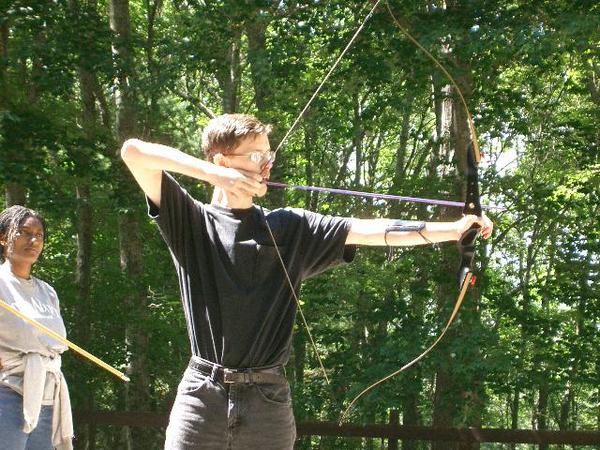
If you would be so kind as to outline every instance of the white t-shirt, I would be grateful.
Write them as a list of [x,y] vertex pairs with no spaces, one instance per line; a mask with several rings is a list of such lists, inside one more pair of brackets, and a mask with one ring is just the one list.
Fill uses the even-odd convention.
[[[23,406],[24,432],[29,433],[37,426],[41,405],[53,405],[52,434],[52,443],[56,450],[72,450],[73,427],[70,402],[67,384],[61,371],[61,353],[67,350],[67,346],[42,332],[30,324],[3,308],[0,308],[0,362],[3,366],[0,370],[0,384],[6,385],[23,395]],[[0,297],[4,302],[62,336],[66,337],[66,330],[60,314],[58,298],[54,289],[47,283],[34,277],[24,279],[14,275],[6,262],[0,266]]]
[[[66,346],[40,331],[5,309],[0,308],[0,362],[4,368],[0,371],[0,383],[7,385],[22,394],[23,380],[22,374],[15,374],[7,375],[5,370],[7,365],[29,353],[38,353],[43,356],[54,359],[59,358],[61,353],[67,350]],[[48,327],[62,336],[66,338],[66,332],[59,308],[59,301],[55,290],[47,283],[33,276],[29,279],[20,278],[13,274],[7,264],[1,264],[0,269],[0,299],[29,317]],[[46,380],[44,395],[44,404],[51,404],[54,396],[54,388],[56,383],[51,375]]]

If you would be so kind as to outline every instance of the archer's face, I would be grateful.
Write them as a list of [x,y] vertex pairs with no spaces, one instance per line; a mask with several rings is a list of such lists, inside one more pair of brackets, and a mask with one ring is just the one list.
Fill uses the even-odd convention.
[[241,142],[233,151],[225,156],[228,160],[228,166],[234,168],[243,170],[254,173],[261,174],[264,178],[268,179],[275,157],[274,152],[271,151],[268,137],[265,133],[255,136],[251,136],[244,139]]
[[44,229],[42,224],[36,217],[28,217],[21,225],[18,230],[12,246],[8,245],[7,241],[1,240],[5,250],[4,257],[14,264],[23,264],[31,266],[37,261],[44,247]]

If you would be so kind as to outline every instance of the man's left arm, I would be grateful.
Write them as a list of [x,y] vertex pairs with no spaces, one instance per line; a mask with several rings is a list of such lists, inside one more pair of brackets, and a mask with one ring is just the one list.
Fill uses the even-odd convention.
[[401,221],[386,219],[352,219],[351,227],[346,240],[346,245],[391,246],[412,246],[451,241],[457,241],[463,233],[476,224],[481,225],[481,234],[485,240],[491,236],[493,229],[493,225],[490,219],[486,216],[465,215],[459,220],[452,222],[423,222]]

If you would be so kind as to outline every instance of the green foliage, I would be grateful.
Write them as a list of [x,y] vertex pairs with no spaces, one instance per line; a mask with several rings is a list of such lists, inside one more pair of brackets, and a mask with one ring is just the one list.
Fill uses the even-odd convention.
[[[447,426],[469,426],[597,430],[600,419],[600,294],[598,290],[600,186],[600,71],[598,67],[599,17],[596,1],[459,1],[444,9],[438,2],[389,1],[391,9],[409,29],[469,90],[466,98],[475,117],[485,158],[479,172],[485,200],[505,206],[507,211],[491,213],[497,230],[490,243],[478,245],[479,282],[444,341],[424,361],[363,397],[352,411],[352,422],[386,423],[391,409],[399,409],[403,423],[428,425],[448,414]],[[172,263],[155,225],[145,216],[143,195],[126,193],[119,184],[116,131],[118,61],[113,53],[107,2],[19,0],[0,6],[6,52],[0,55],[0,182],[7,190],[15,183],[27,187],[27,203],[48,217],[49,238],[36,274],[56,286],[68,329],[81,346],[124,371],[130,368],[138,350],[127,342],[126,325],[136,324],[148,339],[149,409],[167,412],[190,351]],[[248,111],[275,124],[274,148],[357,28],[370,4],[356,1],[129,1],[134,65],[130,79],[140,137],[175,146],[200,157],[199,140],[209,112]],[[279,154],[273,177],[277,181],[456,199],[460,198],[462,179],[457,169],[453,131],[440,135],[444,79],[430,62],[395,26],[383,7],[372,18]],[[361,389],[405,364],[427,348],[442,329],[456,297],[456,253],[452,246],[422,246],[387,254],[384,248],[361,249],[353,263],[306,282],[301,293],[305,313],[332,384],[326,384],[302,325],[298,324],[289,371],[297,420],[337,420],[342,409]],[[272,191],[261,203],[268,207],[297,206],[341,216],[452,220],[460,211],[291,191]],[[124,386],[86,363],[67,355],[63,362],[76,409],[124,410]],[[76,270],[81,204],[75,192],[88,183],[93,232],[90,302],[81,305]],[[128,212],[138,220],[144,271],[133,281],[120,268],[119,217]],[[384,448],[378,441],[320,439],[320,448]],[[97,448],[124,448],[117,429],[98,428]],[[84,115],[82,71],[93,76],[92,118]],[[145,293],[143,314],[123,300],[140,285]],[[197,199],[208,201],[211,187],[181,180]],[[298,448],[318,448],[315,439],[301,441]]]

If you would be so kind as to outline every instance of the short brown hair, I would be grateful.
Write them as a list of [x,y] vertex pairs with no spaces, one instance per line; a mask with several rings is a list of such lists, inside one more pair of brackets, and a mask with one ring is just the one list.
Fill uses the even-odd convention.
[[202,149],[208,161],[218,152],[225,154],[232,152],[240,143],[243,139],[263,134],[269,134],[272,130],[272,126],[261,122],[253,116],[245,114],[223,114],[210,120],[203,132],[202,139]]

